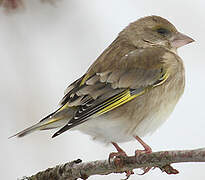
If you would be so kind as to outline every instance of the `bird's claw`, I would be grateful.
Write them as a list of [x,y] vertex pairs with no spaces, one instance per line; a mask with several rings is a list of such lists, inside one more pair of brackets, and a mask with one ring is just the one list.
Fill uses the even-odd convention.
[[134,174],[133,170],[129,170],[124,172],[126,173],[126,178],[122,180],[126,180],[130,178],[129,177],[133,174]]
[[141,168],[143,171],[143,173],[136,173],[139,175],[143,175],[149,172],[152,168],[153,167],[144,167],[146,168]]
[[[116,167],[122,168],[123,166],[123,162],[121,157],[127,157],[127,154],[125,152],[121,151],[122,152],[113,152],[109,154],[109,156],[108,160],[110,164],[111,160],[112,158],[113,160],[113,161]],[[128,178],[133,174],[135,173],[131,170],[128,170],[123,172],[127,173],[126,174],[126,178],[124,180],[130,179]]]
[[173,168],[169,163],[168,165],[167,165],[160,167],[159,167],[163,173],[164,172],[165,172],[170,175],[171,174],[177,174],[180,172],[178,170]]
[[[152,149],[150,148],[146,148],[148,149],[140,150],[136,150],[135,153],[135,157],[136,157],[142,154],[147,154],[152,153]],[[143,175],[149,172],[151,168],[152,167],[144,167],[146,168],[142,168],[143,172],[144,173],[138,173],[138,175]]]
[[[108,157],[109,164],[111,162],[111,158],[112,159],[122,156],[127,157],[127,154],[124,152],[113,152],[109,154],[109,159]],[[120,158],[118,158],[118,159],[119,159]]]

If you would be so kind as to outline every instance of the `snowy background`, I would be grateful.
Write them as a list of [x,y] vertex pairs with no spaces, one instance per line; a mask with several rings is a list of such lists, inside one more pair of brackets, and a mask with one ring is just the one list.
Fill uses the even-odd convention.
[[[148,15],[159,15],[168,19],[182,32],[194,38],[196,42],[179,49],[179,54],[184,60],[186,71],[186,89],[182,98],[168,121],[151,136],[143,139],[156,151],[205,147],[205,115],[204,111],[205,91],[205,62],[204,58],[205,44],[205,25],[204,21],[205,15],[205,0],[185,1],[174,0],[170,1],[159,0],[155,1],[145,0],[141,1],[135,0],[105,0],[101,1],[91,0],[61,0],[54,6],[43,4],[35,0],[26,1],[26,7],[24,11],[6,15],[1,8],[0,13],[0,100],[1,121],[0,132],[0,173],[0,179],[10,180],[27,175],[31,175],[41,170],[79,158],[85,161],[101,159],[106,159],[109,153],[115,150],[111,145],[107,147],[92,140],[87,136],[78,132],[68,132],[54,139],[50,139],[54,131],[38,132],[21,139],[8,139],[9,136],[33,124],[55,109],[67,85],[82,75],[107,46],[112,42],[120,31],[131,22]],[[180,172],[180,174],[170,176],[156,169],[143,176],[134,175],[129,179],[148,180],[182,180],[205,179],[205,163],[183,163],[174,165]],[[124,178],[123,174],[112,174],[108,176],[93,176],[89,180],[116,180]],[[134,141],[120,145],[131,155],[140,145]]]

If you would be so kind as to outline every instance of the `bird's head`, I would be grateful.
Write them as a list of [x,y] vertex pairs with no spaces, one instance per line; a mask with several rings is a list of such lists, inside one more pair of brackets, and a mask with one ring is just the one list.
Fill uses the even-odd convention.
[[176,49],[190,43],[194,41],[193,39],[188,36],[183,34],[178,31],[177,30],[173,24],[172,24],[167,20],[161,17],[157,16],[148,16],[143,18],[142,18],[132,23],[124,29],[121,33],[122,35],[126,36],[129,40],[133,44],[137,47],[150,47],[150,45],[155,46],[153,45],[162,46],[176,51]]

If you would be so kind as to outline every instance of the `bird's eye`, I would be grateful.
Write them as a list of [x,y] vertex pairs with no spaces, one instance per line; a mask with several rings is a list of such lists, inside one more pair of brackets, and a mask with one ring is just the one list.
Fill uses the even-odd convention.
[[159,28],[156,30],[159,34],[164,35],[165,35],[169,33],[169,30],[168,30],[164,28]]

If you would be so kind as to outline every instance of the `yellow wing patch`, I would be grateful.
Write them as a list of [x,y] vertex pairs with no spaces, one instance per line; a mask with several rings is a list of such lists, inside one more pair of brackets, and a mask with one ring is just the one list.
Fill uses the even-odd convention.
[[146,90],[144,90],[137,94],[133,95],[132,96],[129,89],[125,91],[124,92],[119,94],[118,96],[113,98],[113,99],[108,100],[108,101],[104,106],[106,107],[104,108],[95,114],[97,115],[101,115],[116,108],[121,105],[129,101],[130,101],[138,96],[142,95]]
[[[126,89],[126,90],[118,94],[113,97],[106,100],[97,106],[94,114],[94,110],[90,115],[98,116],[110,111],[126,103],[143,94],[147,91],[158,86],[162,85],[168,78],[170,73],[166,72],[152,85],[146,86],[148,87],[143,88],[138,92],[136,94],[132,94],[131,90],[130,89]],[[87,73],[83,78],[80,84],[81,87],[87,80],[90,77]],[[60,108],[58,112],[64,110],[65,108],[69,108],[69,104],[67,102],[65,105]],[[57,119],[52,119],[52,120],[47,123],[53,122],[59,120]],[[89,113],[87,111],[86,117]]]
[[61,117],[57,117],[59,118],[52,118],[50,121],[46,122],[44,122],[46,123],[42,125],[39,129],[43,129],[41,128],[43,127],[50,124],[60,120],[63,118]]
[[80,84],[80,86],[82,86],[90,76],[89,74],[86,74],[83,78]]
[[145,93],[148,89],[157,87],[157,86],[161,85],[168,79],[169,75],[167,72],[159,79],[159,81],[157,83],[152,86],[148,87],[144,89],[138,93],[133,95],[131,95],[131,93],[129,89],[119,94],[118,96],[108,100],[104,105],[104,108],[96,113],[96,115],[101,115],[118,107],[119,106],[124,104]]
[[[64,117],[60,116],[55,118],[56,117],[52,117],[53,115],[50,116],[51,119],[48,121],[44,123],[46,124],[44,124],[39,128],[41,128],[45,126],[60,120]],[[67,108],[69,108],[67,102],[65,105],[59,108],[56,112],[57,113],[62,111]],[[49,120],[49,117],[48,118]]]
[[158,86],[162,84],[168,79],[169,75],[169,73],[167,72],[164,74],[163,75],[158,81],[158,83],[156,83],[152,86],[154,87]]

